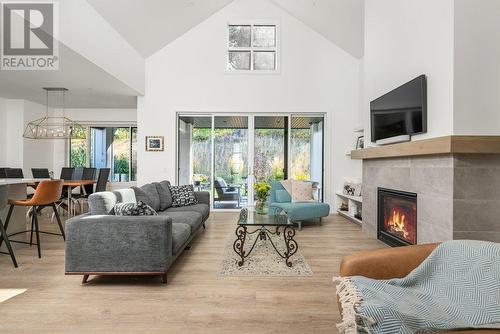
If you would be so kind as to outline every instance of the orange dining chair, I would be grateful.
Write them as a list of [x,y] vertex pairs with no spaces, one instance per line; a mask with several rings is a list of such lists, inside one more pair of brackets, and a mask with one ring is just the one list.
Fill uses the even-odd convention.
[[[39,183],[32,198],[24,200],[14,200],[10,199],[8,203],[10,206],[5,224],[5,230],[7,230],[14,206],[31,207],[33,214],[31,218],[31,230],[18,232],[9,235],[9,237],[19,234],[30,232],[30,242],[13,240],[9,240],[13,242],[33,245],[33,231],[36,235],[36,242],[38,253],[38,257],[41,258],[40,239],[39,234],[42,233],[54,235],[61,235],[65,241],[65,233],[58,213],[55,204],[61,197],[63,184],[63,180],[44,180]],[[37,212],[39,208],[47,207],[51,206],[53,208],[59,227],[61,234],[51,232],[41,231],[40,232]]]

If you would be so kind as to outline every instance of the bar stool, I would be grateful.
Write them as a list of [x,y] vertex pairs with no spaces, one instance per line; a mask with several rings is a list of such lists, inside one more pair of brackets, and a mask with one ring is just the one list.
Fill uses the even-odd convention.
[[[10,255],[12,262],[17,269],[18,265],[16,259],[5,229],[2,221],[0,218],[0,245],[3,240],[5,240],[6,245],[8,252],[8,253],[0,251],[0,253]],[[6,185],[0,185],[0,212],[7,206],[7,202],[8,186]]]
[[[39,233],[55,235],[61,235],[65,241],[65,233],[58,213],[55,204],[61,196],[62,192],[63,180],[44,180],[39,183],[32,198],[25,200],[9,200],[8,203],[10,206],[5,226],[5,229],[7,229],[12,212],[15,206],[32,207],[32,211],[33,213],[31,221],[31,230],[19,232],[9,235],[12,236],[30,231],[30,242],[11,240],[13,242],[33,245],[33,231],[36,235],[36,242],[38,253],[38,257],[41,258],[40,240]],[[48,207],[48,206],[52,207],[55,213],[61,234],[50,232],[40,231],[38,221],[37,208]]]

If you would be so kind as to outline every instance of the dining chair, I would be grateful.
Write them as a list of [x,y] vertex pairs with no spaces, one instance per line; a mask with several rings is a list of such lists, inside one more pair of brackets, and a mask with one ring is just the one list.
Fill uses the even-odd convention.
[[[68,211],[68,204],[64,202],[67,198],[67,192],[69,191],[69,187],[65,186],[63,186],[61,198],[57,201],[56,207],[59,209],[61,207],[67,211]],[[62,167],[60,175],[60,179],[64,181],[73,180],[74,170],[74,168],[70,167]],[[53,214],[51,219],[51,223],[52,222],[55,216],[55,214]]]
[[[0,253],[10,255],[10,256],[15,268],[19,267],[18,266],[14,253],[5,228],[1,218],[0,219],[0,242],[5,241],[8,252],[9,253],[0,251]],[[2,212],[7,205],[8,187],[8,185],[0,185],[0,212]]]
[[50,174],[49,169],[45,168],[31,168],[33,178],[38,179],[50,179]]
[[95,192],[101,192],[106,191],[108,179],[109,179],[110,172],[110,168],[102,168],[100,169],[99,170],[99,174],[96,185]]
[[83,175],[84,167],[75,167],[73,172],[73,176],[72,179],[75,180],[82,180]]
[[[95,185],[91,184],[89,185],[85,185],[80,187],[80,194],[74,196],[74,198],[78,201],[80,212],[82,212],[82,201],[86,201],[90,195],[94,192],[94,186]],[[94,180],[96,179],[97,169],[95,168],[86,168],[88,167],[84,168],[82,176],[82,180]]]
[[0,179],[3,178],[7,178],[7,174],[6,173],[7,169],[10,169],[8,168],[3,167],[1,168],[0,169]]
[[20,179],[24,178],[23,170],[20,168],[8,168],[6,171],[6,177],[9,178],[20,178]]
[[[15,206],[31,207],[33,212],[31,222],[31,229],[27,231],[23,231],[14,233],[8,236],[12,236],[25,233],[30,232],[30,242],[15,240],[9,240],[13,242],[33,245],[33,232],[36,236],[36,242],[38,254],[38,257],[41,258],[41,254],[40,233],[55,235],[61,235],[65,241],[65,234],[55,203],[60,199],[62,191],[63,180],[44,180],[39,183],[32,198],[24,200],[19,200],[9,199],[8,203],[10,206],[5,225],[5,230],[7,230],[13,210]],[[59,226],[60,234],[51,232],[41,231],[39,226],[37,210],[42,207],[52,207]]]
[[73,178],[74,168],[68,167],[63,167],[61,170],[60,179],[65,180],[73,180]]

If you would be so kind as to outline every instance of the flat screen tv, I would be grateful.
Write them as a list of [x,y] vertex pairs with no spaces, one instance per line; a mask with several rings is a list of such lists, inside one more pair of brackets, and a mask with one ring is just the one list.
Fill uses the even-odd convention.
[[426,75],[422,75],[374,100],[370,103],[371,117],[371,139],[375,142],[382,139],[405,135],[413,135],[427,132],[427,107],[426,84]]

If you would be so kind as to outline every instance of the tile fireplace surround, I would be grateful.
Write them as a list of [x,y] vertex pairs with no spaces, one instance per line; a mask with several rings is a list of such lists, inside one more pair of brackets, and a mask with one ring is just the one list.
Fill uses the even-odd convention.
[[417,244],[455,239],[479,239],[500,242],[500,154],[471,154],[451,153],[446,154],[421,155],[363,160],[363,230],[371,236],[377,239],[377,188],[380,187],[416,193],[418,210],[417,217]]

